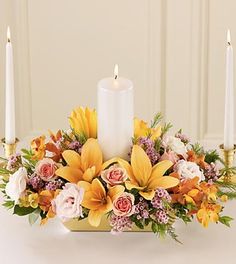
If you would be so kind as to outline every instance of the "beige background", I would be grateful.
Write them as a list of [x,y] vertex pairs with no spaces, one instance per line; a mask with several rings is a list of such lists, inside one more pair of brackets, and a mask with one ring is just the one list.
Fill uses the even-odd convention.
[[226,30],[230,27],[232,40],[236,50],[236,2],[232,0],[110,0],[39,0],[0,0],[0,103],[1,109],[0,135],[4,135],[4,99],[6,26],[11,25],[12,41],[14,46],[17,117],[17,135],[22,138],[40,133],[48,128],[54,129],[67,127],[67,117],[74,106],[81,105],[96,106],[96,84],[101,77],[111,76],[115,62],[119,64],[121,75],[130,78],[135,83],[135,112],[137,116],[150,120],[155,112],[162,111],[168,121],[172,122],[177,129],[181,127],[195,139],[216,144],[222,141],[223,135],[223,116],[224,98]]

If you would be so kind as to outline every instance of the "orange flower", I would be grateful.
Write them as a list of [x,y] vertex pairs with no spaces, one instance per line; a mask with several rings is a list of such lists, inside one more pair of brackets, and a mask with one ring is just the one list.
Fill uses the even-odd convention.
[[90,183],[84,181],[80,181],[77,185],[83,188],[84,188],[85,192],[82,204],[84,207],[90,209],[88,217],[88,220],[91,225],[96,227],[100,224],[102,216],[112,210],[113,205],[112,204],[115,199],[123,193],[125,188],[121,185],[117,185],[110,188],[107,193],[102,183],[97,179],[95,179]]
[[167,189],[178,185],[179,181],[177,178],[169,176],[164,176],[165,172],[173,165],[171,161],[165,160],[158,163],[152,167],[151,163],[149,158],[143,149],[139,145],[134,145],[132,150],[131,157],[131,165],[125,160],[118,158],[114,158],[104,163],[102,167],[108,167],[111,163],[116,162],[126,170],[128,174],[129,180],[125,182],[125,185],[128,190],[135,189],[139,190],[139,194],[147,200],[151,200],[154,197],[156,188],[162,188]]
[[142,120],[140,120],[137,118],[135,118],[134,121],[134,136],[136,137],[147,136],[151,136],[149,137],[153,140],[157,140],[156,139],[161,136],[161,126],[158,126],[154,128],[149,128],[147,123]]
[[44,158],[46,148],[45,143],[45,136],[43,136],[45,135],[41,136],[31,141],[31,149],[33,153],[32,159],[36,160],[40,160]]
[[217,196],[218,188],[216,185],[207,183],[208,182],[201,182],[200,185],[200,187],[204,193],[207,197],[208,200],[211,201],[215,201],[217,200]]
[[51,201],[58,195],[59,191],[58,189],[56,192],[47,190],[44,190],[39,193],[39,198],[38,202],[40,209],[44,211],[46,214],[46,218],[42,219],[41,221],[41,225],[42,225],[46,224],[49,218],[53,218],[55,215],[55,214],[52,209]]
[[81,156],[76,152],[72,150],[67,150],[62,153],[63,157],[67,163],[67,166],[60,167],[56,172],[56,176],[57,175],[65,179],[70,182],[75,183],[82,180],[90,182],[92,181],[92,179],[99,175],[102,169],[103,159],[102,152],[98,143],[96,139],[90,138],[86,142],[83,146],[81,152]]
[[192,150],[190,150],[187,152],[188,156],[187,160],[189,161],[194,162],[202,168],[203,168],[203,169],[207,167],[208,165],[205,161],[205,155],[201,154],[203,155],[198,155]]
[[205,227],[208,227],[210,221],[211,222],[218,222],[219,218],[219,213],[221,212],[222,206],[218,204],[207,203],[206,201],[202,203],[201,206],[200,210],[197,213],[197,218],[200,223]]

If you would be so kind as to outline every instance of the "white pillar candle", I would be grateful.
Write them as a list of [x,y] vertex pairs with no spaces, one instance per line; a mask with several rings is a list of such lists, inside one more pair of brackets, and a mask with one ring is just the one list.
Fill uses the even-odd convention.
[[225,111],[224,130],[224,149],[229,150],[234,148],[234,99],[233,72],[233,48],[231,44],[230,32],[228,29],[227,34],[227,43],[228,43],[226,55],[226,77],[225,98]]
[[114,77],[102,79],[98,84],[98,140],[102,150],[105,160],[115,157],[127,158],[130,150],[132,141],[133,133],[133,83],[129,80],[118,76],[118,67],[116,64],[114,72]]
[[15,143],[15,107],[14,86],[14,79],[13,58],[13,52],[12,45],[10,39],[10,30],[8,26],[7,33],[6,56],[6,88],[5,95],[6,99],[5,106],[5,141],[7,144],[11,144]]

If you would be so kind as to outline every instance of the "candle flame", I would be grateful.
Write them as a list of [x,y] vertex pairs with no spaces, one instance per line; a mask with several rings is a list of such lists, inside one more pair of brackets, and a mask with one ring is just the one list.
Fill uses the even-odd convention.
[[10,29],[8,25],[7,30],[7,41],[10,42],[10,37],[11,37],[10,33]]
[[228,28],[227,33],[227,41],[228,45],[231,45],[231,41],[230,30]]
[[119,65],[115,64],[114,71],[114,78],[117,79],[118,77],[118,66]]

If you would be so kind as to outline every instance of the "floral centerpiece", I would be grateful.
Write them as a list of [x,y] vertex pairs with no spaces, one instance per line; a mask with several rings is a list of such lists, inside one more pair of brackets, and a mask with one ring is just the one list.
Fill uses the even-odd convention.
[[150,126],[145,121],[134,119],[134,137],[126,160],[119,157],[115,157],[109,160],[103,160],[103,154],[97,140],[97,124],[96,111],[81,107],[74,110],[69,119],[70,131],[58,131],[55,135],[50,131],[50,139],[46,140],[46,136],[41,136],[33,140],[29,150],[23,149],[21,153],[13,155],[6,160],[0,171],[2,178],[1,190],[4,195],[4,206],[9,209],[13,209],[13,213],[21,216],[28,215],[30,224],[35,223],[40,217],[42,225],[56,216],[63,221],[88,219],[90,225],[99,228],[102,218],[107,217],[112,233],[120,233],[127,230],[131,230],[135,226],[142,230],[147,226],[155,233],[161,236],[168,234],[177,241],[177,236],[174,229],[174,224],[177,219],[182,219],[185,223],[192,222],[195,218],[202,226],[207,227],[210,222],[219,223],[229,226],[232,218],[223,214],[224,204],[229,198],[236,198],[236,186],[232,183],[226,183],[222,179],[227,170],[233,169],[225,167],[216,150],[206,151],[198,144],[193,144],[181,130],[174,135],[168,134],[172,124],[162,124],[161,114],[156,115]]

